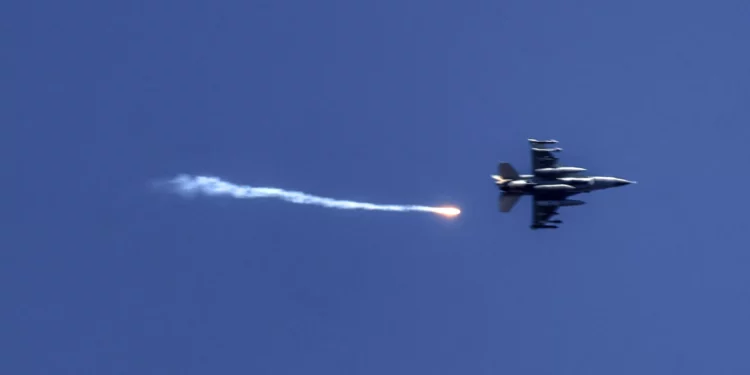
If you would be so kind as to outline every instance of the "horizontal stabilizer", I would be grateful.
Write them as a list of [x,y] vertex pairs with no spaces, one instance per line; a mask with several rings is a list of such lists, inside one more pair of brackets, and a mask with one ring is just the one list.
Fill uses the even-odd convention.
[[506,193],[502,193],[500,197],[499,208],[501,212],[510,212],[519,200],[522,195],[518,194]]
[[509,163],[501,162],[498,167],[498,172],[501,178],[507,180],[512,180],[519,179],[520,176],[513,166]]

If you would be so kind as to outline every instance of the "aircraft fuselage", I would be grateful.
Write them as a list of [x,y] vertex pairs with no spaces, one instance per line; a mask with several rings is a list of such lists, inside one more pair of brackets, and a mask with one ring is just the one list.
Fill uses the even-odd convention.
[[562,193],[566,194],[577,193],[584,193],[632,184],[634,182],[615,177],[600,176],[582,177],[537,178],[526,175],[522,175],[520,179],[510,180],[504,180],[498,176],[493,176],[500,190],[504,192],[519,194],[529,194]]

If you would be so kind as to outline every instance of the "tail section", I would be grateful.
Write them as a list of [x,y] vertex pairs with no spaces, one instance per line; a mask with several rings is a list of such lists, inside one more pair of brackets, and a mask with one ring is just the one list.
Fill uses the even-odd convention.
[[506,212],[504,213],[510,212],[519,200],[522,195],[518,194],[508,193],[502,193],[500,197],[499,208],[500,212]]
[[505,180],[512,180],[519,179],[520,176],[513,166],[509,163],[501,162],[498,166],[498,172],[501,178]]

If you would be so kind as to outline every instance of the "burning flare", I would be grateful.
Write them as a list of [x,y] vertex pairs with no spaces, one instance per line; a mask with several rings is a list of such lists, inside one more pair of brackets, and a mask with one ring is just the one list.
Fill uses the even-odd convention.
[[437,209],[436,207],[434,212],[445,216],[451,217],[458,216],[461,212],[461,210],[455,207],[438,207]]

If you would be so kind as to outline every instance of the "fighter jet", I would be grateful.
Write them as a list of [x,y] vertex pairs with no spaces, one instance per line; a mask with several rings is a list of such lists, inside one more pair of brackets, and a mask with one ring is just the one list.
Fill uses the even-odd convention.
[[531,195],[533,207],[531,229],[553,229],[558,228],[557,224],[562,224],[561,220],[551,220],[554,216],[559,215],[558,211],[559,207],[584,205],[585,201],[568,199],[570,197],[578,194],[628,185],[637,183],[622,178],[602,176],[580,176],[587,169],[578,167],[562,166],[554,153],[562,152],[562,148],[541,148],[545,145],[557,144],[558,140],[544,140],[528,139],[531,146],[531,154],[532,174],[519,174],[510,163],[502,162],[498,164],[498,174],[491,176],[501,192],[499,200],[499,210],[506,213],[511,211],[520,198],[525,195]]

